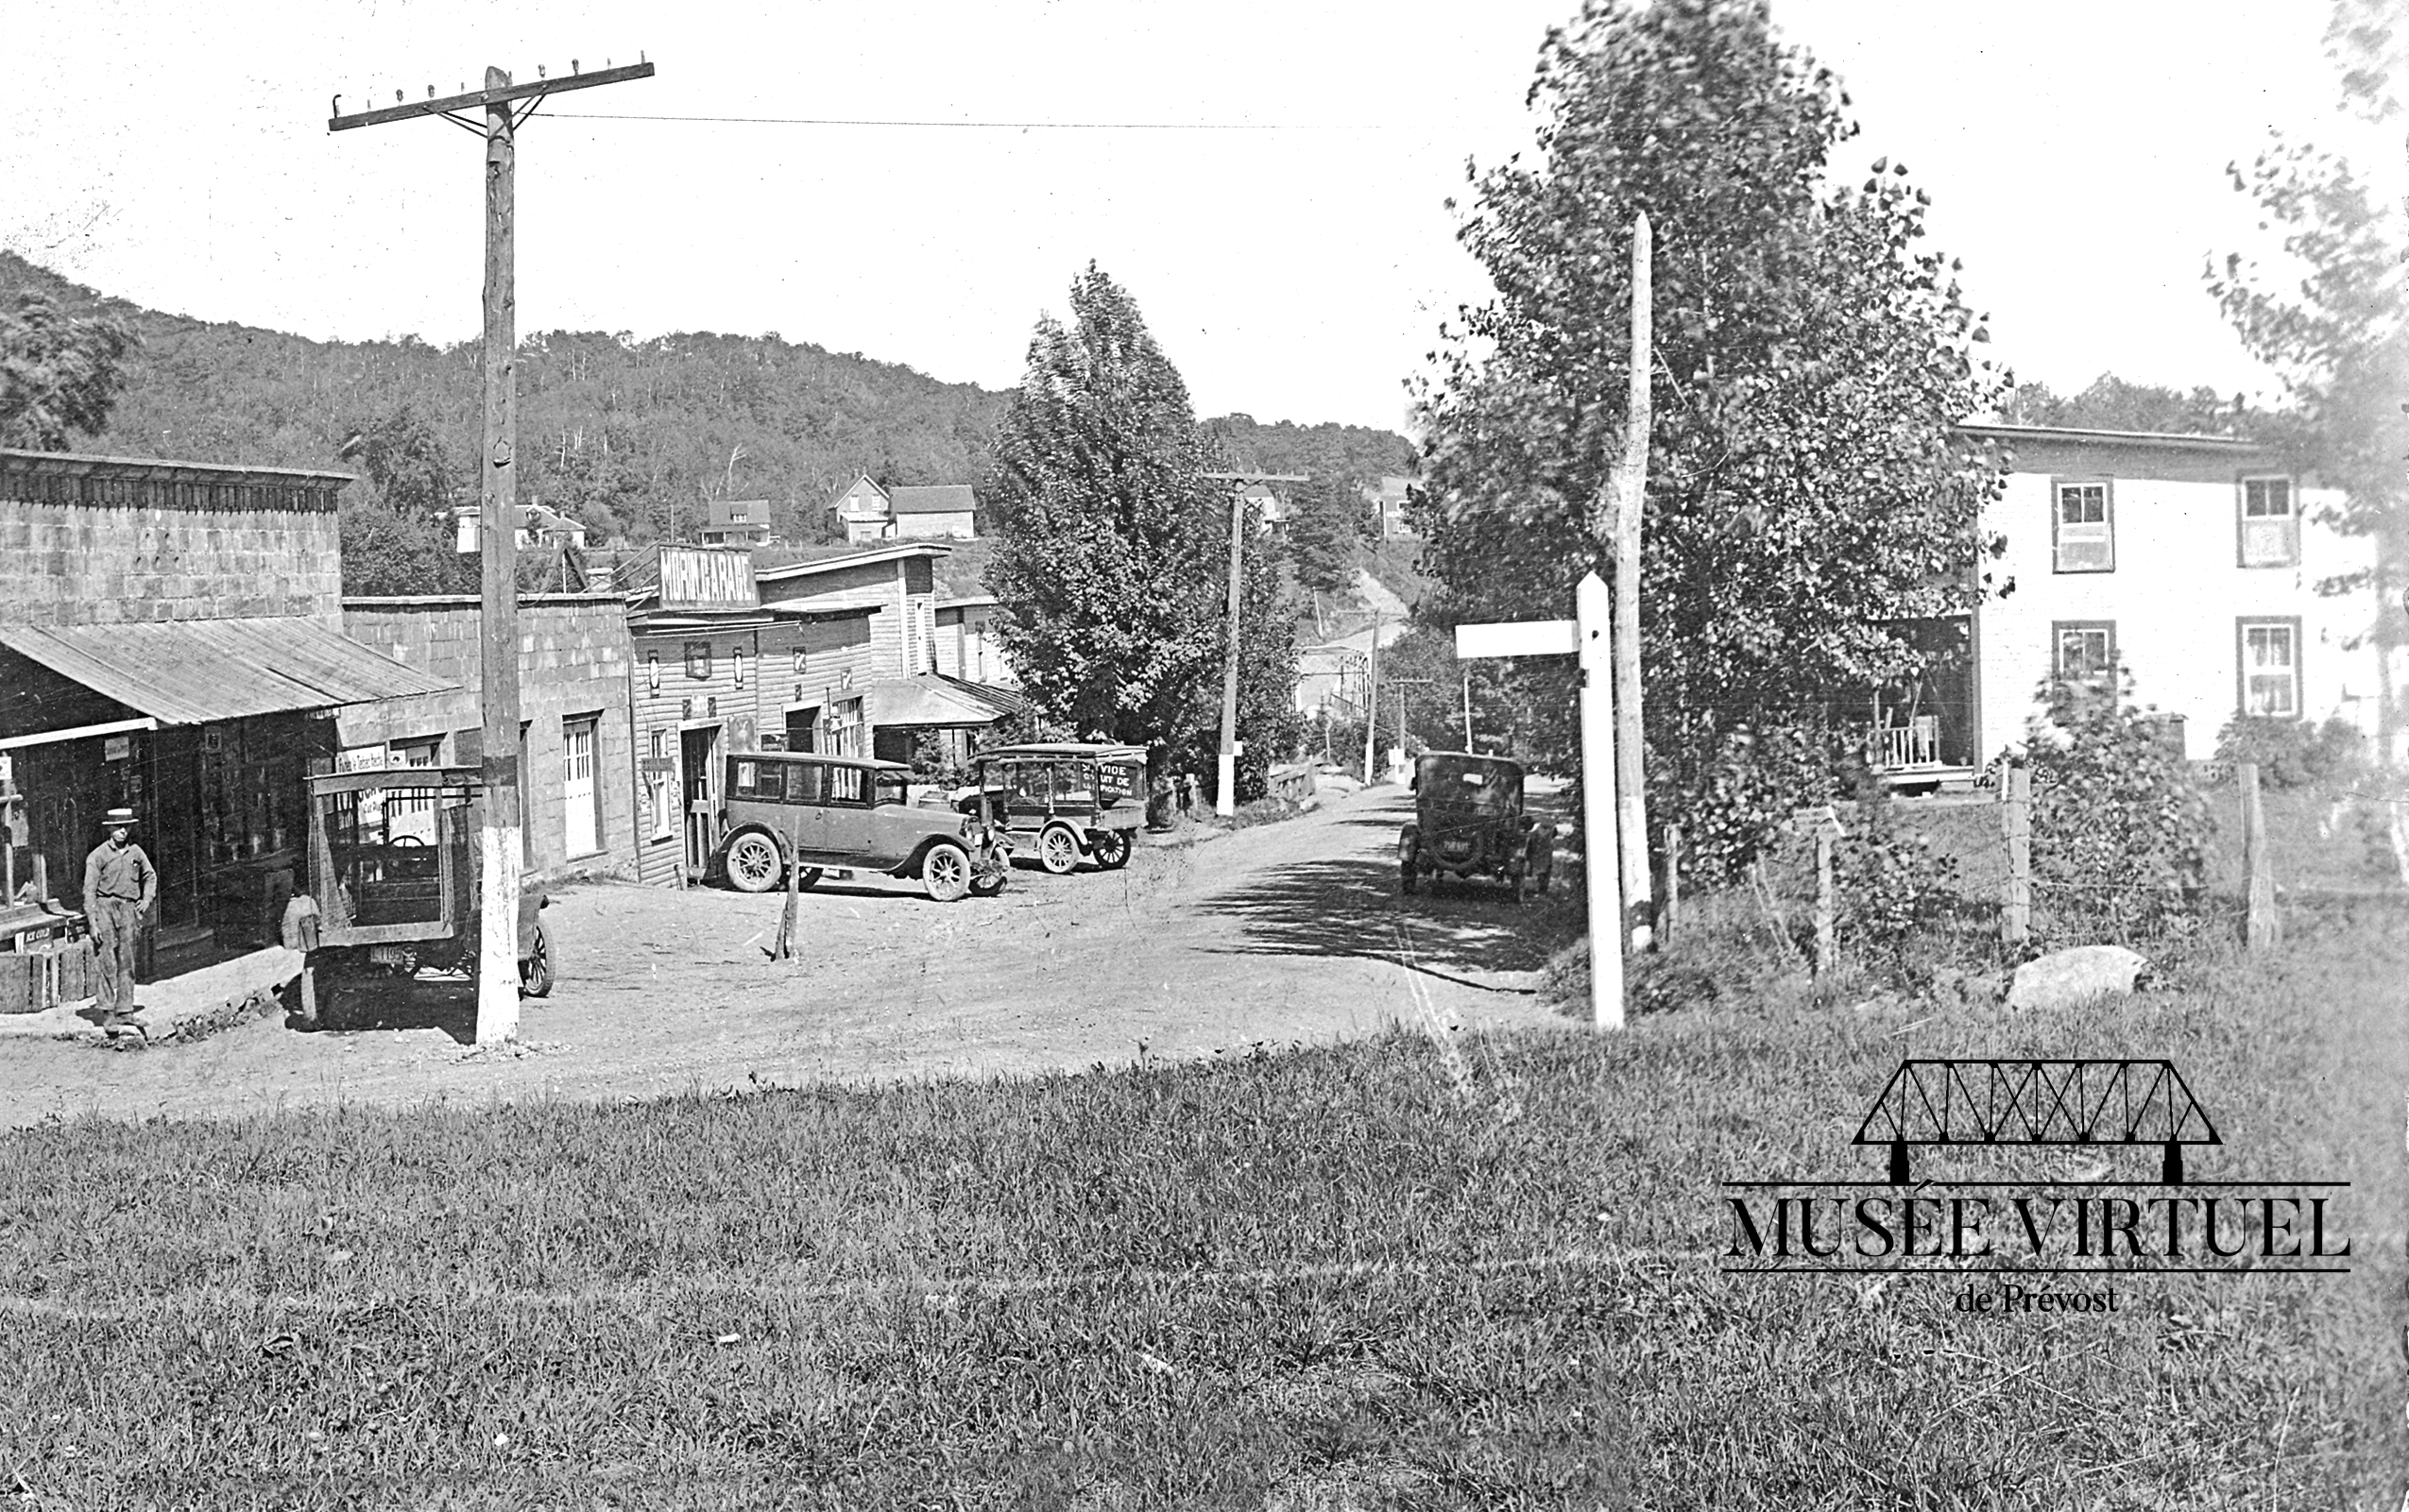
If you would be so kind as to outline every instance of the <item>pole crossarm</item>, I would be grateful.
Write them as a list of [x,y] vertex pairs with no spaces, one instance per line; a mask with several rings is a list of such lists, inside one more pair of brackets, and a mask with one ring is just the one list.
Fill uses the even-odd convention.
[[1924,1061],[1904,1061],[1872,1106],[1852,1143],[1860,1146],[2132,1145],[2221,1145],[2221,1138],[2172,1063],[2163,1060],[2023,1060]]
[[[340,94],[334,96],[335,110],[328,121],[328,130],[335,131],[426,116],[442,116],[483,132],[486,127],[453,114],[456,111],[477,110],[523,99],[538,102],[551,94],[654,76],[656,67],[645,60],[638,64],[608,68],[591,74],[574,73],[561,79],[539,79],[532,84],[507,86],[402,104],[346,115],[339,112]],[[520,119],[534,110],[532,103]]]

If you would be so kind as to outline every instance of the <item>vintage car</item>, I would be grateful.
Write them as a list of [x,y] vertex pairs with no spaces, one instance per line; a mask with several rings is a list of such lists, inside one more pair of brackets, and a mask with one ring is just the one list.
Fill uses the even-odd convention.
[[973,892],[987,896],[1002,890],[1007,872],[1008,847],[999,828],[982,813],[913,806],[909,797],[910,768],[899,763],[802,753],[760,753],[729,756],[720,822],[724,835],[710,867],[739,892],[765,892],[782,886],[789,865],[800,867],[795,886],[808,889],[825,874],[876,873],[918,879],[931,899],[948,903]]
[[[484,788],[477,768],[415,767],[311,776],[305,934],[288,934],[287,943],[306,950],[316,1012],[298,1015],[302,1028],[344,1019],[359,999],[405,983],[422,971],[474,973],[481,946],[482,892],[479,857]],[[517,950],[521,991],[538,998],[552,992],[556,966],[553,942],[539,913],[551,901],[539,892],[522,891],[519,899]]]
[[1401,891],[1411,894],[1422,880],[1440,876],[1494,879],[1511,886],[1518,902],[1533,892],[1546,892],[1552,880],[1554,833],[1524,812],[1524,768],[1504,758],[1454,752],[1430,752],[1418,756],[1415,773],[1416,817],[1403,827],[1398,849]]
[[956,804],[965,810],[982,803],[1017,842],[1029,842],[1044,870],[1057,875],[1071,872],[1083,857],[1108,870],[1127,865],[1136,831],[1146,823],[1147,762],[1144,748],[1127,745],[1050,741],[992,748],[974,756],[971,788]]

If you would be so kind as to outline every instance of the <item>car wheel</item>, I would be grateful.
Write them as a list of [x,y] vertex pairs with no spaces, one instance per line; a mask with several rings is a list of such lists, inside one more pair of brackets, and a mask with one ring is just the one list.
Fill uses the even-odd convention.
[[821,879],[823,873],[820,868],[806,867],[799,869],[794,880],[795,891],[806,891],[811,889]]
[[1068,827],[1057,825],[1044,830],[1039,841],[1039,861],[1046,871],[1055,875],[1065,875],[1074,870],[1078,859],[1078,845],[1075,836]]
[[945,841],[931,847],[922,859],[921,873],[925,891],[932,900],[943,903],[958,901],[968,893],[971,888],[971,868],[968,856],[958,846]]
[[555,978],[554,959],[547,930],[539,920],[536,925],[529,954],[520,961],[521,988],[522,995],[539,998],[547,997],[553,989]]
[[1133,848],[1132,837],[1128,831],[1117,830],[1098,830],[1091,836],[1095,858],[1103,869],[1111,870],[1124,868],[1130,859]]
[[730,885],[740,892],[758,894],[769,892],[779,883],[783,871],[783,862],[776,844],[768,836],[758,831],[750,831],[740,835],[729,842],[725,858],[725,870]]
[[970,883],[970,891],[975,895],[982,897],[992,897],[1003,892],[1008,881],[1004,870],[999,869],[991,874],[974,875]]
[[1413,894],[1417,889],[1417,871],[1414,861],[1410,858],[1400,860],[1400,892],[1409,895]]

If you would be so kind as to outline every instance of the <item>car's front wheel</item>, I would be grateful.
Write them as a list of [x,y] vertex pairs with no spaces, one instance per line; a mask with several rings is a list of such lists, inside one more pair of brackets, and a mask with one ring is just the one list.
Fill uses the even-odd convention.
[[768,836],[758,831],[750,831],[740,835],[729,842],[725,858],[725,870],[730,885],[739,891],[750,893],[767,892],[777,885],[783,874],[783,861],[776,844]]
[[541,921],[537,921],[528,953],[520,962],[521,989],[523,995],[540,998],[549,996],[555,983],[555,963],[548,932]]
[[948,842],[940,842],[931,847],[923,858],[921,870],[923,884],[929,897],[943,904],[958,901],[969,892],[971,886],[971,866],[968,855],[958,846]]
[[1101,867],[1107,870],[1119,869],[1126,866],[1131,858],[1133,847],[1131,833],[1123,830],[1098,830],[1093,833],[1091,841],[1095,858]]
[[1078,844],[1076,837],[1068,826],[1057,825],[1046,829],[1041,835],[1038,847],[1040,863],[1050,874],[1066,875],[1074,870],[1078,859]]

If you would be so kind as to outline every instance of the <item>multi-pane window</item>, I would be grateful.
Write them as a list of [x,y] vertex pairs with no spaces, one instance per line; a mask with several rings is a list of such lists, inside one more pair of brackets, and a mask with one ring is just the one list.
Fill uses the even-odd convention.
[[2114,566],[2112,497],[2109,484],[2104,481],[2060,482],[2054,484],[2054,539],[2056,570],[2059,572],[2113,571]]
[[2300,666],[2300,628],[2298,620],[2239,620],[2241,709],[2246,715],[2291,718],[2301,714]]
[[2108,673],[2114,666],[2115,647],[2113,621],[2056,621],[2053,626],[2054,638],[2053,671],[2058,678],[2068,681],[2086,681]]
[[2294,566],[2299,562],[2298,513],[2292,479],[2278,476],[2245,478],[2241,484],[2240,564],[2244,568]]
[[676,833],[676,814],[673,797],[676,774],[667,748],[665,732],[654,729],[649,736],[649,764],[650,768],[649,795],[653,815],[652,841],[666,841]]

